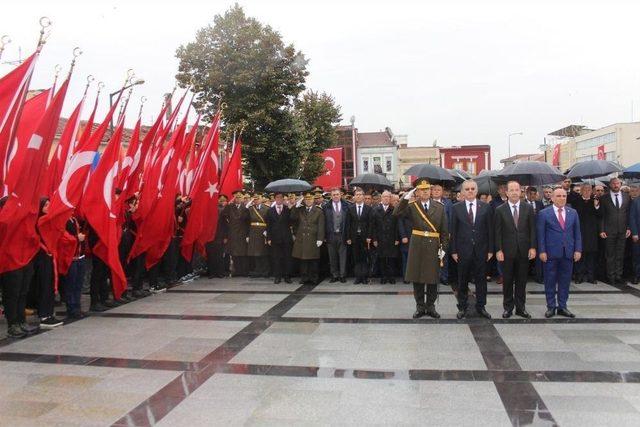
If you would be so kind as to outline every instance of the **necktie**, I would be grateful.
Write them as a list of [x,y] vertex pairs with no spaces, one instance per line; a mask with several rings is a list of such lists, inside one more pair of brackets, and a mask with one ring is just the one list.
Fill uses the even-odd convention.
[[469,221],[472,225],[474,223],[473,208],[473,203],[470,203],[469,205],[468,216]]
[[334,203],[334,208],[335,212],[340,212],[340,207],[339,203],[335,202]]
[[423,206],[424,210],[427,211],[428,211],[428,203],[424,203]]
[[277,206],[277,212],[279,216],[281,214],[282,206],[278,205]]
[[518,228],[518,224],[519,218],[518,209],[517,205],[513,205],[513,218],[515,225],[516,229]]
[[563,230],[565,229],[565,221],[563,213],[563,208],[559,207],[561,208],[558,208],[558,218],[560,225]]
[[361,215],[361,206],[358,206],[358,217],[362,216]]
[[619,202],[618,196],[619,196],[618,194],[614,194],[615,198],[615,204],[616,208],[619,208],[620,207]]

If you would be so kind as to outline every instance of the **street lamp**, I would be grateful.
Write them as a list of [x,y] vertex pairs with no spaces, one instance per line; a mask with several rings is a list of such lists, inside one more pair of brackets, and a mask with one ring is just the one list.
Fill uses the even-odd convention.
[[511,137],[517,135],[523,135],[523,132],[513,132],[515,133],[510,133],[508,136],[508,156],[510,159],[511,155]]
[[[145,83],[145,79],[139,79],[135,81],[110,94],[109,96],[110,104],[110,108],[112,108],[113,100],[113,96],[117,95],[125,90],[137,85],[140,85]],[[110,120],[110,128],[113,133],[114,126],[113,123],[113,115]]]

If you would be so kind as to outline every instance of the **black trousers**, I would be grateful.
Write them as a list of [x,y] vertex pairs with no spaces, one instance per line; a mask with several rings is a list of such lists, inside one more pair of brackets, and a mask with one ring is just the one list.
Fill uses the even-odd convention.
[[33,261],[24,267],[0,274],[0,282],[2,285],[4,310],[9,328],[15,324],[25,323],[26,319],[25,316],[26,300],[30,285],[34,272]]
[[506,257],[502,263],[503,279],[503,309],[509,311],[513,311],[514,307],[519,311],[524,310],[526,301],[526,285],[530,263],[527,257],[518,256],[520,257]]
[[[415,298],[417,308],[424,311],[425,309],[434,307],[438,296],[438,284],[428,284],[413,282],[414,296],[414,300]],[[424,291],[426,286],[426,292]],[[426,303],[425,300],[425,295],[426,297]]]
[[596,262],[597,256],[597,252],[593,251],[588,252],[583,252],[580,261],[576,263],[574,267],[576,275],[581,279],[585,279],[591,281],[595,278]]
[[397,263],[397,257],[378,257],[377,260],[380,270],[380,274],[383,279],[390,279],[395,278],[395,266]]
[[624,259],[626,238],[624,234],[619,233],[614,235],[608,235],[605,241],[605,250],[607,273],[607,278],[611,281],[617,279],[621,279],[623,275],[623,263]]
[[54,281],[54,271],[53,260],[51,256],[41,249],[36,255],[33,262],[34,268],[33,286],[36,294],[38,315],[41,319],[52,316],[54,311],[55,296]]
[[352,242],[353,253],[354,267],[354,273],[356,280],[361,279],[367,279],[369,274],[369,259],[365,237],[357,236]]
[[247,256],[232,256],[233,266],[233,277],[243,276],[247,276],[249,260]]
[[345,277],[347,268],[347,246],[342,237],[342,233],[332,233],[331,239],[326,244],[329,256],[330,272],[333,278]]
[[92,267],[90,283],[90,297],[92,305],[97,303],[106,301],[109,296],[110,289],[108,281],[110,271],[108,266],[97,256],[93,255],[92,258]]
[[458,310],[467,310],[468,290],[468,286],[469,282],[472,277],[475,284],[476,294],[476,309],[484,308],[486,304],[487,287],[486,276],[486,258],[487,254],[485,252],[479,253],[474,249],[470,257],[459,257],[458,264],[458,290],[457,288]]
[[130,261],[129,266],[131,277],[131,284],[133,290],[142,290],[143,286],[143,279],[145,271],[144,263],[145,261],[145,257],[143,253]]
[[301,282],[306,283],[318,283],[318,259],[313,259],[309,260],[299,260]]
[[272,264],[272,273],[275,278],[289,278],[291,275],[292,263],[292,259],[291,255],[292,251],[292,245],[289,243],[276,243],[272,241],[272,244],[270,248]]
[[171,241],[166,251],[163,256],[162,261],[163,267],[163,271],[165,275],[165,279],[167,283],[173,283],[178,277],[178,266],[180,255],[180,244],[181,238],[174,236]]
[[253,269],[250,275],[257,277],[268,277],[269,273],[269,259],[268,254],[264,256],[255,256],[251,257],[253,261]]
[[224,258],[224,250],[223,243],[215,240],[210,242],[205,245],[207,260],[207,272],[209,277],[221,276],[225,275]]

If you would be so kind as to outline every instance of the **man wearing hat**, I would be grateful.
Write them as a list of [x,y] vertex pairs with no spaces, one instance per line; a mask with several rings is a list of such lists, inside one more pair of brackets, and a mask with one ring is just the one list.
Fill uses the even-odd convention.
[[[439,271],[441,267],[441,256],[447,248],[449,238],[446,215],[443,205],[430,200],[430,183],[421,178],[415,188],[404,195],[394,210],[394,216],[409,216],[412,226],[405,280],[413,282],[416,311],[412,317],[417,318],[427,315],[434,318],[441,317],[434,307],[438,294]],[[414,194],[417,199],[413,202],[408,202]],[[426,302],[425,299],[425,285],[426,287]]]
[[228,236],[226,240],[227,252],[232,256],[233,270],[232,276],[247,276],[248,266],[247,251],[248,221],[249,213],[243,202],[243,194],[242,190],[237,190],[232,193],[234,197],[232,201],[224,209],[221,216],[226,223],[226,228],[228,231]]
[[293,247],[293,257],[300,260],[299,266],[301,279],[299,283],[306,284],[318,284],[318,261],[320,257],[320,248],[323,243],[325,233],[324,226],[324,216],[322,210],[314,205],[314,194],[308,191],[304,196],[303,204],[299,201],[292,214],[292,221],[295,226],[295,239]]
[[291,283],[292,265],[291,258],[293,242],[290,220],[291,212],[290,208],[284,203],[284,194],[280,193],[275,193],[274,203],[268,211],[266,216],[267,228],[267,241],[272,261],[272,271],[275,284],[279,284],[284,276],[285,283]]
[[253,259],[253,268],[249,275],[251,277],[268,277],[269,273],[269,267],[267,246],[266,241],[267,235],[266,230],[267,226],[266,221],[266,216],[269,209],[261,202],[263,201],[261,193],[256,192],[253,196],[248,208],[248,215],[247,219],[249,226],[249,231],[247,239],[248,246],[247,255]]

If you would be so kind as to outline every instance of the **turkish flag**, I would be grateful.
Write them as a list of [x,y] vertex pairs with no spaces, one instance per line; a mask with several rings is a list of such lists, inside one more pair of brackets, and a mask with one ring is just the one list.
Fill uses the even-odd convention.
[[214,118],[212,125],[203,141],[204,145],[200,152],[200,156],[197,167],[194,172],[193,186],[189,195],[192,201],[188,220],[181,244],[181,253],[186,260],[191,261],[193,255],[194,245],[201,254],[205,254],[205,244],[214,239],[218,220],[218,152],[220,128],[220,114],[218,113]]
[[43,91],[39,94],[25,101],[15,135],[16,137],[8,154],[6,165],[6,178],[5,183],[9,193],[14,186],[23,162],[28,153],[27,146],[41,119],[44,115],[51,100],[52,89],[48,89]]
[[18,125],[36,60],[39,54],[39,50],[28,58],[20,65],[12,71],[0,79],[0,190],[0,194],[6,193],[5,182],[7,175],[7,158],[14,142],[16,129]]
[[242,144],[240,138],[238,138],[228,162],[225,165],[222,172],[221,179],[220,194],[224,195],[230,198],[233,191],[243,189],[242,169],[241,146]]
[[84,101],[84,97],[79,103],[72,113],[66,124],[57,147],[55,153],[50,162],[45,187],[46,194],[50,196],[54,193],[61,180],[70,150],[70,149],[77,139],[80,122],[80,117]]
[[137,234],[136,239],[129,255],[129,260],[133,259],[142,253],[146,253],[145,262],[145,267],[149,269],[159,262],[168,247],[175,230],[175,199],[177,191],[177,185],[179,174],[179,160],[184,156],[185,146],[185,134],[187,113],[179,127],[173,134],[171,139],[156,162],[156,173],[152,174],[156,179],[147,183],[142,192],[149,191],[156,196],[149,210],[151,217],[144,217]]
[[196,159],[194,157],[196,154],[196,146],[195,142],[201,116],[199,114],[195,123],[187,134],[184,142],[186,151],[184,153],[184,158],[180,159],[178,164],[179,176],[177,186],[177,190],[180,194],[184,195],[188,194],[189,191],[187,187],[188,183],[188,179],[189,169],[195,168]]
[[342,183],[342,147],[332,148],[326,150],[322,153],[325,169],[322,175],[319,176],[314,183],[314,186],[320,186],[326,190],[335,187],[340,187]]
[[99,240],[93,249],[93,255],[98,257],[110,268],[114,298],[119,299],[122,293],[126,288],[126,277],[120,261],[118,248],[121,235],[121,229],[118,222],[116,213],[118,212],[116,204],[115,187],[118,175],[119,165],[119,153],[125,121],[121,120],[103,153],[97,166],[90,177],[86,192],[82,200],[84,214],[88,222],[96,234]]
[[[63,241],[70,241],[61,239],[65,232],[66,224],[80,203],[90,170],[96,156],[98,148],[109,126],[113,114],[119,103],[119,97],[96,131],[91,133],[92,126],[87,125],[76,147],[76,151],[68,161],[59,182],[50,200],[49,212],[38,219],[38,227],[43,241],[58,263],[59,272],[63,274],[66,272],[64,265],[70,265],[71,261],[67,258],[75,253],[71,249],[65,250],[60,247]],[[94,119],[90,118],[90,124]]]
[[60,115],[69,83],[68,77],[55,96],[51,104],[44,115],[40,120],[26,148],[27,153],[20,169],[12,191],[9,195],[5,205],[0,212],[0,273],[18,269],[28,264],[39,250],[40,244],[40,239],[36,232],[36,225],[39,209],[39,202],[47,165],[48,158],[56,132]]
[[605,146],[603,145],[601,145],[597,147],[597,160],[606,160],[605,150]]
[[555,166],[559,166],[560,164],[560,149],[561,144],[556,144],[554,147],[553,152],[552,165]]

